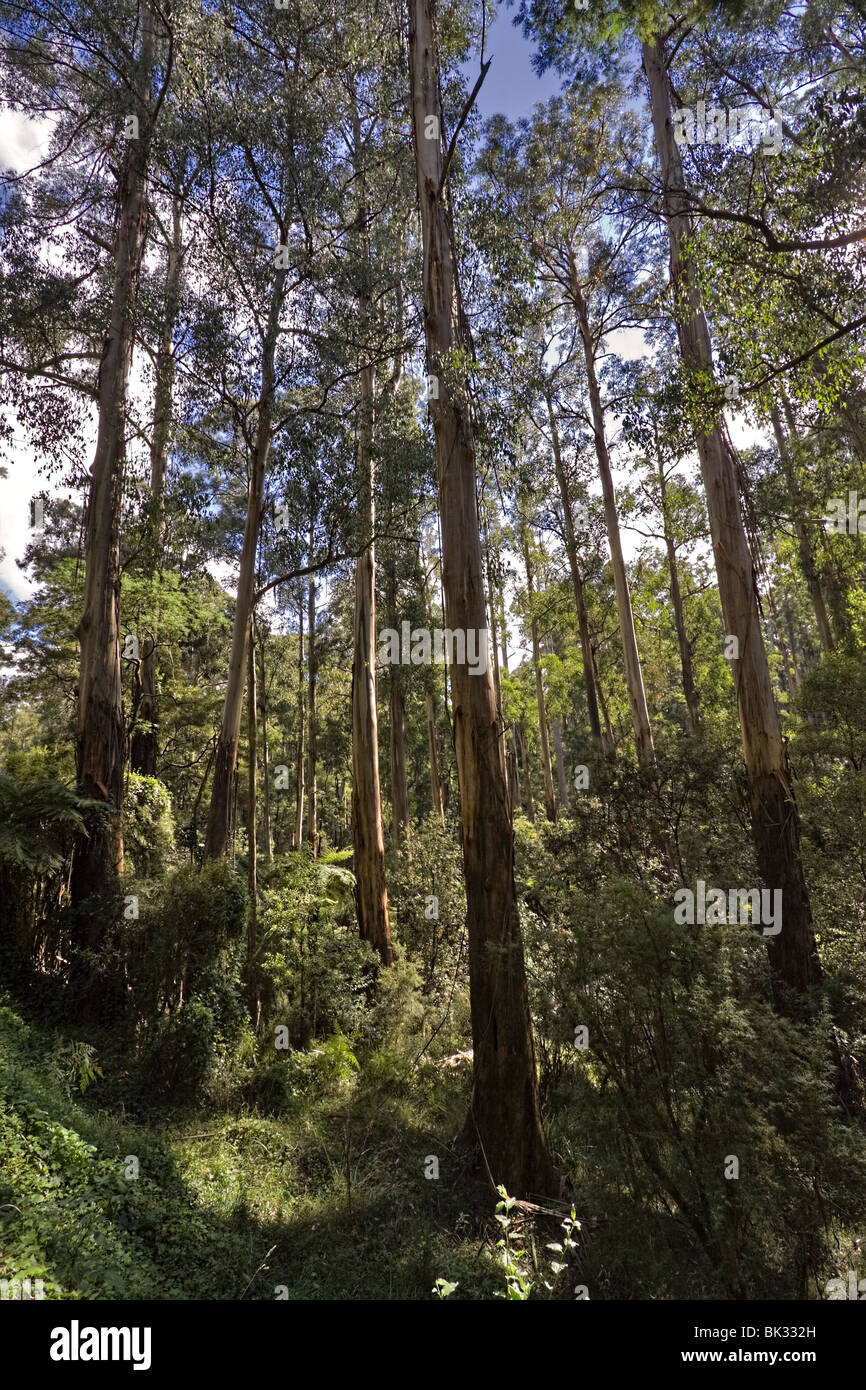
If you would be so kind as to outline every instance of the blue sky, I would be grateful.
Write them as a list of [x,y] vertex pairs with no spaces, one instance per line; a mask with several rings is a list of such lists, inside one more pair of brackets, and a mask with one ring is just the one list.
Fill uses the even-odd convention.
[[[495,18],[487,33],[485,56],[494,59],[478,97],[477,107],[484,120],[500,112],[513,119],[529,115],[537,102],[546,100],[560,91],[561,79],[550,70],[540,78],[531,67],[533,46],[513,24],[517,6],[506,8],[504,4],[497,9]],[[477,75],[478,65],[477,57],[466,70],[472,83]]]
[[[558,93],[561,80],[550,71],[540,78],[531,67],[532,46],[513,23],[517,7],[502,4],[487,32],[485,56],[493,59],[477,101],[478,111],[485,120],[501,111],[513,120],[531,114],[534,105]],[[30,592],[31,586],[15,563],[28,539],[29,499],[32,492],[46,483],[34,471],[28,450],[6,480],[0,480],[0,547],[7,553],[0,560],[0,589],[20,598]],[[29,167],[39,148],[39,131],[31,123],[7,111],[0,127],[0,164],[19,169]],[[478,54],[465,69],[471,87],[478,71]]]
[[[546,101],[560,91],[561,79],[550,70],[540,77],[532,67],[533,46],[513,23],[517,8],[500,3],[486,36],[485,57],[492,57],[492,63],[477,100],[478,112],[485,121],[500,112],[515,120],[531,114],[536,103]],[[27,596],[33,587],[14,562],[23,552],[28,539],[29,501],[32,493],[45,485],[45,480],[36,474],[31,451],[23,450],[6,480],[0,479],[0,551],[0,589],[17,597]],[[37,125],[7,111],[0,126],[0,164],[20,170],[29,167],[46,134]],[[465,71],[470,88],[477,77],[479,54],[475,52]],[[634,345],[640,352],[640,341]]]

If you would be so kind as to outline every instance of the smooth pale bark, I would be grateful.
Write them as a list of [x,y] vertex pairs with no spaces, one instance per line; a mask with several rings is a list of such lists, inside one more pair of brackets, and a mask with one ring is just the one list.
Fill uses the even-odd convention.
[[[537,1074],[514,881],[514,846],[509,797],[501,753],[502,731],[489,663],[483,674],[470,674],[467,664],[452,665],[453,725],[460,794],[468,934],[473,1045],[473,1083],[467,1131],[477,1144],[487,1175],[514,1195],[559,1192],[559,1180],[545,1148],[538,1103]],[[435,436],[446,616],[449,628],[486,634],[485,595],[476,489],[476,460],[465,383],[458,384],[448,360],[455,349],[468,353],[472,347],[461,305],[451,217],[444,198],[442,141],[428,138],[427,118],[433,115],[443,129],[432,0],[409,0],[409,60],[413,126],[423,250],[423,300],[428,371],[438,379],[438,395],[429,401]]]
[[[507,738],[507,759],[509,788],[513,815],[522,811],[522,793],[518,757],[515,723],[512,719],[506,730]],[[494,593],[494,600],[499,609],[501,629],[501,668],[505,675],[509,675],[507,639],[507,622],[504,601],[500,593]]]
[[[499,659],[495,588],[491,576],[490,547],[487,521],[485,516],[483,524],[487,582],[488,586],[487,606],[490,640],[493,658],[494,693],[499,720],[503,720],[500,666]],[[501,754],[503,761],[503,767],[507,775],[506,747],[507,733],[503,722],[503,738],[501,746]],[[509,791],[511,798],[512,818],[514,813],[514,800],[512,788],[509,782]]]
[[296,792],[293,843],[295,849],[300,850],[303,844],[304,828],[305,784],[305,703],[304,652],[304,603],[303,584],[299,589],[298,610],[299,611],[297,709],[298,730],[296,745],[295,772],[295,786]]
[[563,811],[567,813],[569,809],[569,797],[565,766],[561,722],[559,718],[554,718],[551,727],[554,745],[556,767],[560,806]]
[[[353,785],[352,790],[353,860],[360,936],[374,947],[386,966],[393,960],[385,869],[385,854],[379,758],[377,687],[376,683],[375,526],[376,521],[373,440],[375,401],[375,370],[366,347],[362,351],[360,364],[356,464],[360,523],[371,539],[356,563],[353,641],[352,726]],[[358,192],[357,228],[364,229],[368,215],[364,159],[358,101],[355,93],[353,116],[353,166]],[[369,331],[371,300],[369,288],[364,283],[358,293],[358,316],[362,337]],[[359,266],[366,281],[368,252],[359,230]]]
[[260,712],[262,736],[262,763],[264,795],[263,820],[265,855],[268,862],[272,861],[273,854],[272,845],[270,782],[269,752],[267,723],[268,719],[265,655],[265,637],[262,631],[260,648],[261,681],[259,686],[260,692]]
[[[767,939],[776,1008],[795,1015],[802,1010],[804,993],[821,981],[821,971],[800,851],[799,817],[772,689],[760,622],[753,562],[743,524],[736,467],[720,420],[708,433],[696,427],[695,436],[705,490],[726,633],[738,637],[739,657],[733,663],[742,745],[749,782],[753,836],[759,869],[766,887],[783,892],[783,926],[778,936]],[[713,370],[712,349],[695,273],[686,250],[692,230],[680,153],[673,135],[671,90],[663,52],[656,42],[642,44],[643,65],[649,83],[654,134],[663,177],[663,207],[669,235],[671,284],[681,353],[686,367],[710,375]]]
[[533,614],[534,577],[528,537],[524,529],[521,539],[527,582],[528,601],[531,617],[532,662],[534,674],[537,703],[546,818],[551,822],[556,822],[556,808],[543,678],[540,656],[540,643],[537,618]]
[[[402,666],[394,663],[389,670],[389,746],[392,813],[392,831],[395,841],[408,840],[410,831],[408,789],[405,744],[405,696]],[[390,628],[400,630],[397,609],[396,582],[392,565],[389,565],[386,586],[386,607]]]
[[[160,569],[165,529],[165,485],[172,414],[175,373],[174,339],[179,309],[183,264],[182,201],[176,192],[172,205],[172,236],[168,251],[162,328],[155,364],[154,414],[150,451],[150,534],[146,550],[146,564],[150,574]],[[158,610],[153,616],[153,630],[142,650],[136,720],[130,743],[130,763],[132,771],[149,776],[156,776],[158,757],[158,704],[157,653],[159,617]]]
[[[776,602],[772,585],[767,581],[766,588],[767,596],[774,628],[782,654],[788,691],[793,694],[798,689],[799,680],[785,634]],[[788,625],[788,636],[792,637],[792,629],[789,620]]]
[[228,677],[216,754],[205,848],[206,859],[225,857],[230,844],[231,796],[237,761],[246,670],[247,645],[253,609],[256,555],[263,508],[266,467],[270,449],[276,377],[275,362],[280,316],[284,305],[287,270],[275,269],[262,350],[262,376],[258,407],[258,422],[248,490],[248,501],[229,660]]
[[532,786],[532,778],[525,727],[522,721],[517,725],[517,733],[519,738],[523,771],[523,783],[526,795],[526,811],[527,817],[531,823],[535,824],[535,807]]
[[[145,127],[139,140],[127,140],[118,177],[118,213],[110,319],[104,339],[97,384],[98,406],[97,438],[85,518],[85,582],[82,615],[76,632],[81,646],[76,729],[76,777],[81,794],[105,803],[109,811],[103,822],[76,839],[70,879],[71,904],[78,908],[89,898],[112,886],[123,870],[122,808],[124,784],[125,742],[119,636],[120,610],[120,524],[122,483],[125,455],[127,391],[133,352],[136,307],[147,234],[147,152],[150,144]],[[136,93],[141,127],[146,126],[154,57],[154,18],[149,4],[142,8],[142,39],[138,65],[139,83]],[[81,945],[96,949],[108,922],[105,912],[81,912]]]
[[[797,539],[801,573],[807,583],[822,649],[828,652],[834,650],[835,643],[815,561],[814,549],[804,513],[795,464],[777,406],[770,408],[770,417],[786,480]],[[787,407],[786,416],[792,440],[795,439],[793,415]]]
[[246,979],[249,1003],[254,1019],[257,1014],[256,954],[257,942],[257,770],[258,747],[256,660],[254,634],[251,630],[248,646],[247,702],[248,710],[248,885],[249,901],[247,923],[246,956]]
[[[318,855],[317,757],[317,684],[318,670],[316,648],[316,586],[311,576],[308,593],[308,731],[307,754],[307,839],[314,858]],[[311,530],[310,543],[310,556],[313,552],[313,534]]]
[[[353,863],[355,876],[360,935],[374,946],[385,964],[391,964],[390,918],[385,875],[385,853],[379,763],[377,693],[376,689],[375,548],[372,541],[356,562],[353,641],[352,720],[353,787],[352,792]],[[375,525],[371,444],[374,386],[372,365],[365,365],[360,372],[361,395],[357,453],[359,502],[364,523],[372,537]]]
[[438,745],[438,733],[433,692],[428,692],[425,700],[428,740],[428,751],[431,791],[431,799],[433,812],[444,826],[445,820],[444,800],[439,762]]
[[[428,740],[428,755],[431,791],[431,803],[433,812],[444,827],[445,821],[445,799],[440,767],[438,723],[433,672],[432,667],[428,673],[428,685],[425,703]],[[424,552],[423,545],[419,545],[419,566],[421,587],[424,609],[429,629],[433,626],[427,581],[427,560]]]
[[596,349],[589,324],[588,307],[579,285],[573,253],[571,259],[571,294],[577,317],[580,336],[583,345],[596,455],[599,468],[613,576],[626,682],[639,761],[644,765],[651,764],[654,754],[653,740],[636,637],[631,600],[621,542],[615,492],[605,427],[604,414],[595,361]]
[[508,781],[513,815],[521,813],[523,805],[523,797],[518,758],[514,723],[512,722],[507,730],[508,744]]
[[560,436],[550,393],[545,393],[551,433],[555,470],[563,512],[564,538],[571,576],[579,627],[582,661],[591,737],[599,748],[604,744],[593,672],[591,643],[582,580],[579,568],[570,489],[562,455]]
[[667,482],[663,461],[658,458],[658,473],[663,531],[668,562],[669,584],[681,664],[682,681],[690,729],[695,734],[700,728],[700,713],[694,677],[691,648],[686,631],[681,591],[679,581],[676,552],[667,503]]
[[392,679],[389,695],[389,720],[390,766],[392,793],[393,831],[396,840],[408,840],[410,832],[407,773],[405,747],[405,699],[402,674],[399,666],[393,666],[391,672]]
[[599,674],[595,653],[595,648],[592,648],[592,654],[593,670],[600,709],[604,723],[607,748],[612,750],[615,746],[615,738],[604,693]]
[[793,696],[799,689],[802,678],[800,660],[790,610],[786,605],[785,623],[788,635],[788,642],[786,650],[790,651],[790,691]]

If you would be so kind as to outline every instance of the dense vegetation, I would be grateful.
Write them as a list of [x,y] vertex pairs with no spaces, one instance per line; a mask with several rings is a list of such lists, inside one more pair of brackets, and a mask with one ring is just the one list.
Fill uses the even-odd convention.
[[31,514],[20,520],[26,593],[0,599],[0,1277],[40,1280],[49,1299],[819,1298],[859,1260],[866,1217],[866,273],[866,11],[860,2],[735,0],[524,0],[512,15],[563,90],[523,120],[477,113],[490,56],[484,0],[235,3],[231,0],[0,0],[0,99],[36,142],[30,163],[5,173],[0,207],[0,440],[7,470],[33,472]]

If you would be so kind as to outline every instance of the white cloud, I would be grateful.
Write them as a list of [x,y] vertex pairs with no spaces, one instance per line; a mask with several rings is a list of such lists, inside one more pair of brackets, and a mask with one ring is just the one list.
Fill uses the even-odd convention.
[[0,167],[20,173],[32,168],[47,152],[54,121],[48,118],[35,119],[15,110],[7,110],[0,125]]

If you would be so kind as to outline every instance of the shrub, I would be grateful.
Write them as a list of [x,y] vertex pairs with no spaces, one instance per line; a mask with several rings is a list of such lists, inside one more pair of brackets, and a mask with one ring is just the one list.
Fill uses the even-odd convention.
[[422,991],[434,1008],[447,1009],[453,994],[468,985],[468,968],[465,935],[466,903],[460,847],[452,831],[443,827],[435,815],[413,827],[411,855],[400,854],[389,865],[389,891],[395,922],[395,934],[419,968]]
[[211,861],[201,868],[186,866],[175,871],[147,897],[142,898],[139,921],[126,923],[128,974],[133,1000],[137,1043],[143,1058],[143,1076],[157,1093],[170,1091],[180,1099],[192,1097],[208,1080],[220,1050],[239,1038],[245,1026],[246,1014],[239,987],[240,960],[247,910],[246,887],[227,861]]
[[144,878],[154,878],[163,875],[170,866],[174,857],[175,832],[170,792],[157,778],[130,773],[125,788],[123,815],[124,850],[130,861],[125,870]]
[[[748,926],[684,927],[674,924],[672,906],[633,882],[611,881],[592,895],[566,888],[568,867],[560,862],[559,879],[546,885],[546,917],[527,915],[533,1012],[540,1028],[544,1082],[550,1099],[551,1138],[581,1168],[581,1186],[593,1190],[592,1201],[620,1223],[611,1238],[670,1252],[666,1270],[642,1268],[634,1245],[625,1260],[632,1287],[617,1286],[617,1296],[645,1297],[644,1276],[655,1296],[678,1297],[688,1268],[703,1296],[805,1298],[832,1266],[831,1247],[843,1224],[862,1221],[866,1174],[863,1140],[841,1122],[834,1101],[828,1018],[801,1029],[774,1014],[767,999],[765,943]],[[577,1026],[588,1029],[588,1047],[575,1047]],[[839,1225],[824,1221],[830,1211]]]
[[4,931],[0,934],[0,962],[6,982],[22,977],[42,959],[52,959],[63,947],[57,905],[65,880],[64,871],[75,835],[84,832],[106,812],[103,803],[83,798],[63,783],[40,776],[27,776],[21,779],[0,773],[0,900],[3,904]]

